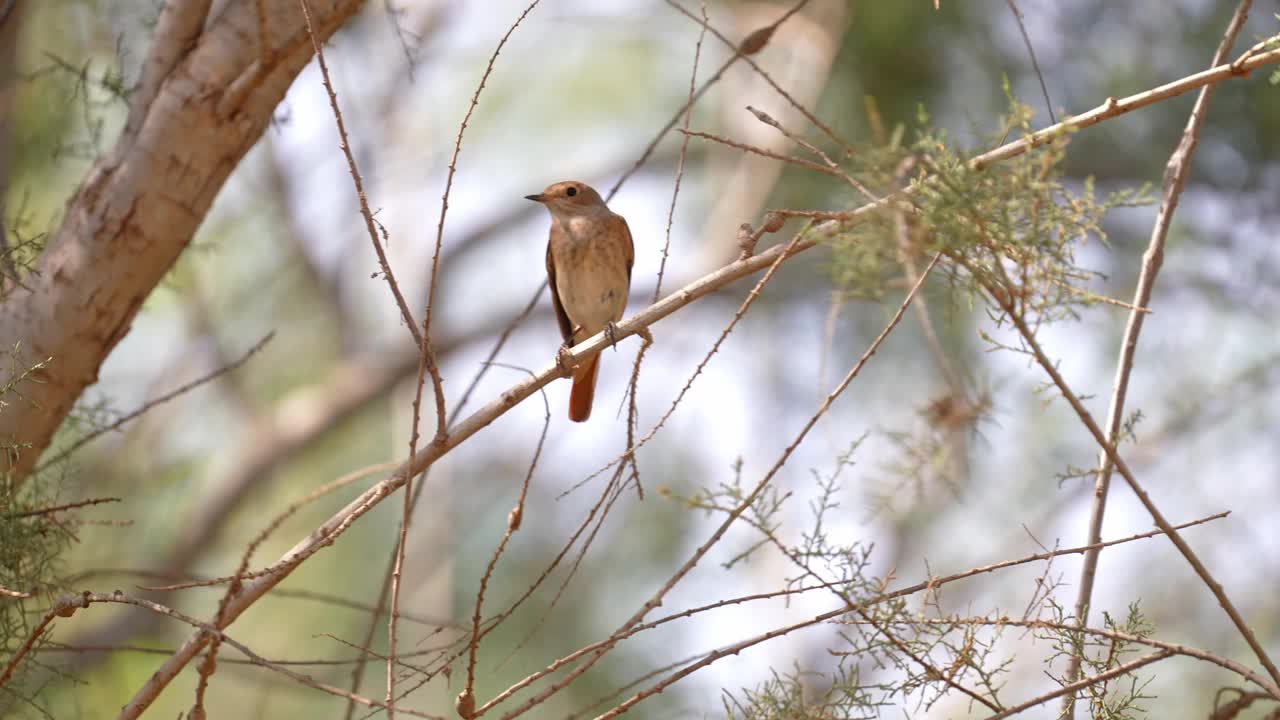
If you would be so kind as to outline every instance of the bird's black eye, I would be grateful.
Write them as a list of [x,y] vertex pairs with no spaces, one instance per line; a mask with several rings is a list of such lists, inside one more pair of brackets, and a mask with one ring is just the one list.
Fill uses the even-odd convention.
[[571,186],[566,189],[566,195],[569,197],[575,197],[578,191],[576,187]]

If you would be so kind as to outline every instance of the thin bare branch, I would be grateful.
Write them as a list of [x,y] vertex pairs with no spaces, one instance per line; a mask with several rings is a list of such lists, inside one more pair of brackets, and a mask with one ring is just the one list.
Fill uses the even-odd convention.
[[1209,69],[1121,99],[1109,98],[1102,104],[1080,115],[1069,117],[1056,124],[1033,133],[974,158],[970,165],[979,169],[1020,154],[1051,141],[1065,132],[1090,127],[1103,121],[1182,94],[1221,82],[1229,78],[1246,76],[1253,70],[1280,61],[1280,48],[1263,52],[1247,53],[1232,63],[1217,65]]
[[116,497],[105,497],[103,498],[95,498],[53,506],[18,512],[12,513],[7,516],[10,518],[18,518],[49,514],[101,504],[119,502],[123,499]]
[[[1104,628],[1088,627],[1081,628],[1072,623],[1062,623],[1033,619],[1020,620],[1004,616],[994,617],[947,617],[889,621],[889,624],[910,626],[921,625],[945,626],[980,625],[1077,632],[1097,637],[1160,649],[1213,664],[1237,674],[1262,688],[1265,696],[1280,700],[1280,689],[1271,684],[1267,679],[1245,665],[1220,655],[1190,646]],[[866,621],[840,620],[841,624],[858,624]]]
[[[854,153],[853,149],[829,127],[818,118],[807,108],[783,88],[757,63],[749,57],[743,56],[744,60],[752,69],[761,78],[776,92],[782,97],[811,124],[823,132],[830,139],[842,148],[851,157]],[[705,20],[696,16],[674,0],[664,0],[667,4],[703,27],[728,47],[734,48],[733,42]],[[794,7],[792,12],[799,9]]]
[[[464,720],[473,717],[475,705],[474,693],[476,664],[479,648],[483,602],[488,583],[496,566],[512,536],[521,527],[529,486],[542,453],[551,420],[550,403],[544,390],[541,395],[544,403],[544,420],[535,451],[522,484],[517,504],[508,515],[507,527],[484,572],[477,592],[468,651],[467,674],[466,685],[455,701],[455,707]],[[524,370],[532,376],[532,371]]]
[[[1153,287],[1163,261],[1164,245],[1174,212],[1177,207],[1213,91],[1215,85],[1206,85],[1200,91],[1178,145],[1168,161],[1164,181],[1163,197],[1143,260],[1129,318],[1121,344],[1106,425],[1108,442],[1113,446],[1118,445],[1129,381],[1133,368],[1138,340],[1145,318],[1137,309],[1149,307]],[[1088,532],[1089,542],[1095,542],[1100,538],[1113,468],[1109,452],[1100,451]],[[1095,578],[1100,555],[1097,551],[1085,555],[1074,612],[1076,623],[1087,626]],[[1215,68],[1224,62],[1248,16],[1252,0],[1241,0],[1209,65]],[[1081,658],[1073,655],[1068,661],[1065,676],[1068,682],[1074,681],[1080,673]],[[1064,696],[1063,713],[1067,719],[1074,717],[1074,693]]]
[[206,587],[228,583],[235,583],[259,577],[271,570],[255,572],[247,571],[248,562],[256,548],[266,541],[283,523],[307,505],[331,493],[365,477],[394,468],[397,463],[390,462],[371,465],[350,472],[312,491],[305,496],[291,503],[274,517],[250,542],[243,553],[240,569],[233,575],[161,586],[141,586],[142,590],[167,592],[198,587]]
[[[918,281],[909,292],[885,327],[835,388],[826,397],[774,464],[749,493],[728,515],[712,534],[668,580],[614,634],[615,638],[639,624],[650,611],[660,606],[666,596],[720,540],[728,530],[756,500],[786,463],[811,430],[826,413],[834,402],[853,381],[898,323],[930,272],[937,264],[941,256],[936,254]],[[614,640],[594,653],[581,664],[568,673],[566,678],[503,716],[503,720],[508,720],[539,704],[587,670],[618,641]],[[637,694],[601,717],[611,717],[621,713],[645,697],[660,691],[669,683],[660,683],[653,688]]]
[[32,597],[33,593],[11,590],[6,588],[0,587],[0,596],[16,599],[24,599]]
[[1074,693],[1079,690],[1125,675],[1152,663],[1166,659],[1175,655],[1173,651],[1163,650],[1142,657],[1093,676],[1085,678],[1034,698],[989,717],[988,720],[997,720],[1013,716],[1033,707],[1043,704],[1063,695]]
[[370,241],[377,256],[381,272],[389,287],[400,311],[403,320],[413,337],[416,345],[422,347],[423,341],[416,323],[400,289],[378,236],[377,227],[364,190],[363,179],[350,146],[345,124],[331,79],[322,44],[315,31],[308,0],[299,0],[307,33],[315,53],[340,140],[340,146],[348,165],[359,207]]
[[[700,30],[695,46],[695,54],[690,74],[688,93],[684,109],[681,143],[668,212],[660,263],[651,303],[655,302],[660,298],[670,247],[674,216],[686,162],[689,140],[688,130],[690,125],[696,90],[696,82],[702,47],[706,31],[705,26]],[[633,447],[638,416],[638,388],[639,376],[645,355],[652,342],[650,337],[646,337],[635,358],[626,394],[628,406],[625,447]],[[644,492],[636,456],[633,452],[627,459],[631,469],[631,478],[634,482],[639,499],[644,500]],[[701,6],[702,17],[707,18],[705,1]]]
[[[449,198],[466,129],[501,51],[513,33],[541,0],[533,0],[510,26],[494,48],[460,125],[448,167],[445,188],[443,192],[429,278],[429,287],[420,345],[421,357],[413,404],[412,421],[409,444],[409,457],[416,457],[419,434],[420,408],[425,374],[429,371],[433,386],[437,422],[433,445],[442,446],[448,437],[448,421],[442,380],[431,344],[431,328],[439,279],[440,258]],[[390,611],[388,619],[389,650],[386,668],[387,689],[385,698],[389,707],[394,700],[396,676],[395,669],[398,642],[397,629],[400,584],[408,531],[413,505],[413,479],[416,473],[406,476],[401,518],[390,587]],[[388,709],[388,719],[394,718],[393,711]]]
[[776,153],[767,149],[743,143],[715,134],[697,131],[679,130],[683,135],[708,140],[729,146],[742,151],[777,160],[842,179],[847,179],[847,175],[837,168],[833,168],[813,162]]
[[[379,701],[355,695],[344,690],[319,682],[308,676],[295,672],[262,657],[243,644],[228,636],[219,628],[156,602],[130,596],[118,591],[111,594],[87,592],[76,594],[66,594],[56,599],[20,649],[0,673],[0,688],[8,681],[17,665],[30,650],[56,617],[71,618],[79,609],[85,609],[94,604],[122,604],[135,606],[186,623],[203,635],[214,637],[245,655],[252,663],[281,674],[300,684],[372,707],[390,708]],[[443,717],[404,708],[397,708],[400,712],[433,720],[444,720]],[[136,717],[136,713],[127,705],[120,713],[120,717]]]
[[774,22],[754,31],[735,47],[733,54],[713,73],[703,83],[683,107],[677,110],[668,121],[656,134],[632,166],[624,172],[605,195],[605,201],[611,200],[625,182],[647,162],[659,144],[689,110],[705,93],[708,89],[721,79],[726,71],[739,60],[746,56],[752,55],[765,48],[778,27],[804,7],[810,0],[800,0]]
[[1033,70],[1039,83],[1051,123],[1057,122],[1044,78],[1042,73],[1032,44],[1024,23],[1022,14],[1013,0],[1006,0],[1009,8],[1014,17],[1025,46],[1032,64]]
[[[669,252],[675,210],[683,177],[689,141],[688,132],[692,115],[697,74],[706,27],[704,24],[699,33],[695,46],[695,54],[690,75],[689,86],[681,132],[682,138],[667,219],[660,263],[651,303],[659,300]],[[705,1],[700,7],[705,22],[707,17]]]
[[[961,580],[1017,566],[1050,560],[1064,555],[1079,554],[1098,547],[1109,547],[1163,535],[1164,531],[1157,529],[1151,531],[1104,542],[1097,545],[1054,550],[974,568],[940,577],[931,577],[925,581],[859,601],[858,607],[864,608],[923,592],[933,592],[938,588]],[[599,649],[617,644],[620,640],[676,620],[689,617],[718,607],[743,601],[771,597],[771,593],[715,603],[679,612],[633,627],[620,638],[615,634],[606,639],[580,649],[551,663],[546,668],[527,677],[496,696],[489,704],[491,706],[573,661]],[[843,604],[837,608],[789,627],[786,632],[833,620],[855,609]],[[1177,529],[1184,529],[1227,517],[1229,513],[1223,512],[1179,525]],[[734,646],[740,650],[780,635],[773,632],[747,640]],[[826,583],[809,586],[808,590],[827,589]],[[719,658],[707,658],[712,662]]]
[[1016,313],[1008,294],[988,293],[996,304],[1000,306],[1017,330],[1036,361],[1050,377],[1052,381],[1120,473],[1158,526],[1162,529],[1214,596],[1240,634],[1276,684],[1280,686],[1280,672],[1258,640],[1255,634],[1218,582],[1178,531],[1171,525],[1139,482],[1078,397],[1070,388],[1054,364],[1045,353],[1026,321]]
[[845,182],[861,194],[868,201],[875,202],[881,199],[860,182],[844,171],[839,164],[832,159],[821,149],[788,130],[785,126],[768,114],[763,111],[749,105],[745,108],[754,115],[759,121],[776,129],[785,137],[821,159],[826,166],[833,171]]
[[[531,314],[547,285],[545,278],[520,313],[508,322],[491,348],[489,353],[457,400],[448,418],[448,425],[452,427],[474,391],[512,334]],[[391,576],[395,569],[397,556],[392,556],[384,573],[377,599],[372,608],[363,643],[367,648],[372,642],[380,619],[386,611],[391,587]],[[351,692],[358,690],[365,672],[368,655],[359,657],[352,670]],[[427,473],[423,472],[422,480],[413,489],[410,502],[410,513],[416,508],[423,490]],[[348,702],[344,718],[350,720],[354,717],[355,703]],[[481,231],[480,237],[489,231]]]
[[152,400],[103,427],[93,430],[53,457],[41,463],[36,469],[37,473],[47,469],[64,460],[90,442],[108,433],[116,430],[157,406],[172,400],[228,373],[235,371],[246,363],[251,357],[257,353],[274,337],[275,333],[271,331],[251,347],[236,360]]

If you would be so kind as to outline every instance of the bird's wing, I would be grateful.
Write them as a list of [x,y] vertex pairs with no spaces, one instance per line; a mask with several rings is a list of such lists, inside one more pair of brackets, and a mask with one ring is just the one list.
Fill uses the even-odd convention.
[[546,268],[551,299],[554,311],[565,343],[571,343],[573,332],[572,325],[560,301],[556,280],[555,265],[552,254],[556,236],[560,230],[557,224],[553,222],[548,242],[546,254]]
[[628,286],[630,282],[635,253],[633,240],[626,220],[621,215],[614,215],[624,232],[626,238],[625,249],[625,253],[628,282]]

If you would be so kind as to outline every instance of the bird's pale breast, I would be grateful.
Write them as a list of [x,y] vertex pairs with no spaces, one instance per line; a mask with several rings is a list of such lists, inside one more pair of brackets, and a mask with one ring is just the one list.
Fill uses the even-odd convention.
[[628,252],[631,240],[624,222],[619,216],[610,213],[575,218],[558,224],[560,232],[552,232],[552,253],[560,302],[572,325],[582,329],[574,334],[574,342],[578,342],[603,330],[608,322],[620,320],[625,310],[629,292]]

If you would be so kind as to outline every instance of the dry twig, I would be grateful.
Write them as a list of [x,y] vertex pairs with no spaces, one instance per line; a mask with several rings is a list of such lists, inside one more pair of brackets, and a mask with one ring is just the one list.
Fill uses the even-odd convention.
[[[1106,423],[1107,437],[1112,446],[1118,445],[1128,387],[1139,337],[1145,318],[1137,309],[1149,306],[1154,283],[1162,264],[1165,240],[1185,182],[1191,158],[1195,151],[1214,87],[1211,83],[1201,89],[1178,145],[1167,163],[1162,200],[1143,261],[1128,321],[1121,344]],[[1099,468],[1095,483],[1088,533],[1089,542],[1100,539],[1113,466],[1109,453],[1104,450],[1099,453]],[[1076,621],[1082,627],[1087,625],[1099,554],[1095,552],[1085,555],[1074,612]],[[1247,18],[1252,0],[1241,0],[1209,65],[1215,68],[1224,62]],[[1064,675],[1069,684],[1079,676],[1081,659],[1077,656],[1071,656]],[[1063,713],[1066,718],[1074,717],[1074,692],[1064,696]]]

